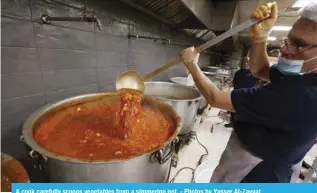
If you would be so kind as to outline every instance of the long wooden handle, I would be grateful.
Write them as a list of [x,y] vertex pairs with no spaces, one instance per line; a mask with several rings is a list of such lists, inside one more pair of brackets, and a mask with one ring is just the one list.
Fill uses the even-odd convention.
[[[195,48],[197,52],[201,52],[214,45],[238,33],[243,30],[248,28],[255,24],[268,18],[269,16],[261,20],[254,19],[250,19],[237,26],[236,26],[220,35]],[[153,77],[171,67],[181,62],[181,60],[179,56],[177,59],[168,63],[164,65],[152,72],[147,74],[143,77],[143,81],[145,81]]]
[[143,81],[149,80],[150,79],[154,77],[158,74],[175,65],[181,62],[181,58],[179,56],[178,58],[160,67],[154,71],[149,73],[144,76],[143,77]]

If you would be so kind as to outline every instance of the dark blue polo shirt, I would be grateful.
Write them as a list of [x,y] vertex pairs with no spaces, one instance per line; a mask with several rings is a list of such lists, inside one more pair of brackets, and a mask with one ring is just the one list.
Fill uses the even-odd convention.
[[289,182],[292,173],[290,167],[302,160],[305,155],[313,146],[317,137],[317,74],[312,74],[288,76],[284,76],[273,66],[270,73],[271,83],[267,84],[262,87],[254,88],[233,90],[231,96],[233,105],[236,111],[236,120],[234,128],[240,140],[254,153],[272,166],[275,174],[280,182]]
[[241,69],[236,72],[234,77],[233,82],[234,89],[246,88],[250,88],[254,87],[257,83],[257,79],[256,78],[252,76],[251,72],[249,70]]

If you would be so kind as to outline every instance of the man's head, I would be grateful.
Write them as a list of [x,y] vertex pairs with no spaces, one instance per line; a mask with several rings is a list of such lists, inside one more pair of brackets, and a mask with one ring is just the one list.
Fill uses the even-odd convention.
[[249,56],[245,56],[243,59],[243,63],[242,67],[243,69],[247,69],[248,71],[249,67]]
[[249,48],[247,55],[243,58],[242,67],[244,69],[250,70],[249,69],[249,62],[250,58],[249,57],[250,53],[250,49]]
[[317,2],[308,5],[299,11],[300,17],[294,24],[288,35],[288,39],[284,46],[280,50],[283,58],[294,60],[302,60],[306,61],[303,66],[302,72],[307,72],[316,68],[317,68],[317,59],[311,60],[309,62],[308,60],[317,56]]

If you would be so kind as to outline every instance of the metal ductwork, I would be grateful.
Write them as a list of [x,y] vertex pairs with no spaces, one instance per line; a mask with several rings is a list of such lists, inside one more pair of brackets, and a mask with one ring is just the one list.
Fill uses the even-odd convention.
[[214,10],[214,7],[211,0],[201,0],[197,1],[189,0],[181,0],[182,4],[186,6],[191,13],[192,15],[192,17],[194,17],[200,21],[205,27],[205,29],[211,29],[212,22]]
[[[239,23],[239,17],[238,2],[239,1],[236,0],[232,1],[222,1],[216,5],[214,10],[211,28],[210,29],[217,35],[218,35],[238,25]],[[234,36],[227,39],[219,44],[219,45],[216,49],[219,51],[234,51],[238,44],[239,38],[238,34]]]
[[[238,24],[238,12],[237,10],[238,0],[120,0],[128,5],[133,7],[159,20],[164,23],[186,31],[197,37],[199,40],[207,41],[215,37],[215,33],[219,34],[230,29],[232,27]],[[229,49],[235,47],[236,37],[228,39],[220,44],[217,48],[221,49],[224,48]]]
[[[200,20],[207,28],[206,30],[189,30],[190,32],[195,34],[196,36],[205,41],[209,40],[218,35],[226,31],[239,24],[238,11],[238,0],[201,0],[197,1],[189,0],[181,0],[186,7],[194,14],[196,18]],[[231,37],[222,42],[217,46],[210,49],[217,51],[234,51],[238,42],[238,35]],[[208,32],[213,32],[212,36],[209,35]]]
[[220,3],[217,3],[217,4],[214,10],[212,21],[210,29],[214,31],[226,31],[230,29],[236,25],[238,25],[238,8],[237,10],[238,5],[238,1],[234,0],[235,1],[224,1]]
[[[203,22],[197,18],[187,6],[180,0],[120,0],[123,2],[135,8],[164,22],[178,28],[185,29],[207,29]],[[210,1],[208,0],[200,0],[203,1]]]

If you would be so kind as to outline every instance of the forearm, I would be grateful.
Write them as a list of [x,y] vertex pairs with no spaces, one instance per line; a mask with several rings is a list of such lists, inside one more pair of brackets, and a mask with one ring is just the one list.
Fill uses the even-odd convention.
[[269,78],[268,75],[269,70],[270,66],[269,58],[268,58],[266,42],[261,42],[263,43],[255,43],[253,44],[251,49],[250,50],[250,56],[249,54],[250,60],[250,65],[249,65],[252,75],[260,79],[268,81]]
[[264,42],[260,43],[252,44],[252,48],[250,50],[250,71],[255,74],[260,72],[264,68],[269,66],[269,60],[266,49],[266,42]]
[[190,64],[188,69],[192,75],[195,83],[197,87],[203,95],[208,101],[211,105],[212,105],[214,97],[213,98],[213,93],[217,92],[219,90],[218,87],[207,78],[200,69],[198,65],[192,64]]
[[225,91],[221,91],[211,80],[204,75],[197,64],[188,64],[188,69],[192,75],[195,83],[197,87],[202,94],[206,99],[211,106],[230,111],[234,111],[231,103],[230,93]]
[[266,42],[261,42],[263,43],[256,43],[252,44],[252,46],[250,50],[250,71],[255,74],[256,74],[262,71],[265,67],[269,67],[270,65],[268,55],[266,49],[267,49]]

